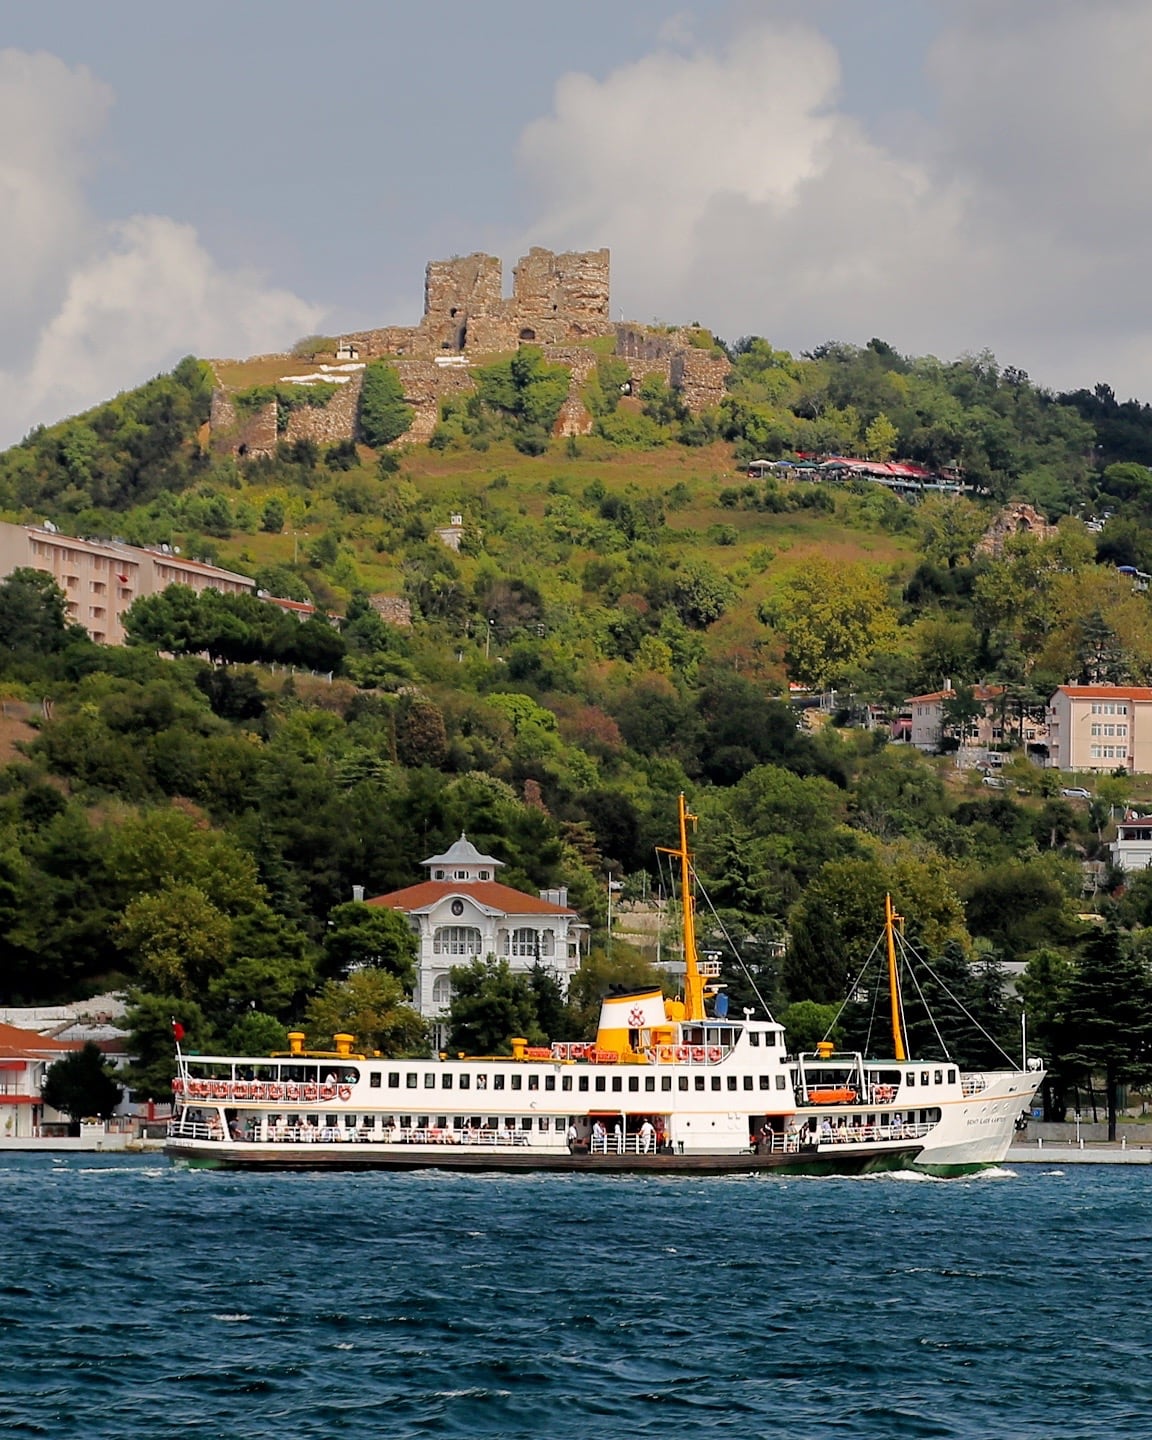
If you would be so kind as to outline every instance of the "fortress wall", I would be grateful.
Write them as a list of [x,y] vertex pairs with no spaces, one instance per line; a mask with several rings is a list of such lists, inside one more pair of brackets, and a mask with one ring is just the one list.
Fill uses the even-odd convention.
[[732,368],[727,358],[691,346],[679,351],[671,360],[669,384],[679,390],[684,404],[693,413],[718,405],[727,392],[725,381]]
[[397,360],[395,367],[402,383],[405,401],[413,406],[414,412],[412,427],[397,444],[427,442],[440,418],[440,401],[452,395],[469,393],[475,389],[475,382],[467,369],[456,369],[437,366],[431,360]]
[[332,396],[327,405],[320,407],[305,406],[290,412],[285,438],[290,441],[306,439],[325,446],[356,438],[358,405],[363,376],[358,372]]

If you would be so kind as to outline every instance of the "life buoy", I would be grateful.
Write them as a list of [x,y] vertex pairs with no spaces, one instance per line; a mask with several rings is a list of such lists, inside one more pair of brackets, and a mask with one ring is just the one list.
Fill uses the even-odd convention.
[[691,1057],[693,1062],[698,1063],[704,1063],[706,1056],[706,1052],[704,1047],[692,1047]]
[[717,1047],[713,1047],[708,1050],[708,1060],[713,1063],[719,1062],[722,1057],[722,1050]]
[[284,1088],[281,1084],[273,1082],[267,1085],[267,1098],[271,1101],[278,1101],[284,1099]]
[[337,1094],[337,1089],[336,1085],[326,1084],[320,1089],[319,1098],[324,1101],[330,1101],[336,1098]]
[[289,1100],[298,1100],[300,1097],[300,1087],[295,1082],[291,1082],[284,1086],[285,1098]]
[[676,1060],[682,1062],[690,1061],[691,1055],[690,1047],[681,1045],[676,1047],[675,1054]]
[[352,1091],[350,1086],[341,1084],[338,1088],[338,1095],[340,1100],[345,1102],[351,1099]]
[[174,1095],[180,1095],[184,1089],[184,1083],[182,1079],[177,1078],[172,1081],[172,1088]]

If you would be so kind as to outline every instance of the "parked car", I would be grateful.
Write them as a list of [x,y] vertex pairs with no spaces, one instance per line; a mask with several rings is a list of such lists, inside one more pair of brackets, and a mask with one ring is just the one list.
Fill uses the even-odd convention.
[[1069,787],[1061,789],[1061,795],[1066,798],[1074,798],[1087,800],[1091,798],[1091,794],[1087,789],[1080,787]]
[[982,784],[986,787],[1002,789],[1006,788],[1007,784],[1006,780],[1000,776],[990,775],[985,775],[982,780]]

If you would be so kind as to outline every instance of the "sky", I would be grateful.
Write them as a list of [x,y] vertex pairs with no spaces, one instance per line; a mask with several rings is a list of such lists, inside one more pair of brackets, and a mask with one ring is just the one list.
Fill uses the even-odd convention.
[[281,350],[303,335],[417,321],[426,260],[486,249],[511,266],[529,245],[612,251],[613,313],[640,322],[701,322],[729,341],[756,333],[791,351],[879,336],[904,352],[950,357],[986,349],[1054,389],[1109,382],[1120,396],[1152,400],[1152,289],[1147,282],[1152,193],[1152,4],[1147,0],[685,0],[483,0],[207,0],[176,6],[148,0],[40,0],[0,7],[0,444],[138,383],[189,353],[220,358]]

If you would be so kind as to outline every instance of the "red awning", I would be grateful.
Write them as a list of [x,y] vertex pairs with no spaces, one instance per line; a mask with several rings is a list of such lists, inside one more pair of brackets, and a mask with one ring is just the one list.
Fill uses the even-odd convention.
[[0,1060],[0,1071],[22,1071],[28,1062],[20,1060]]

